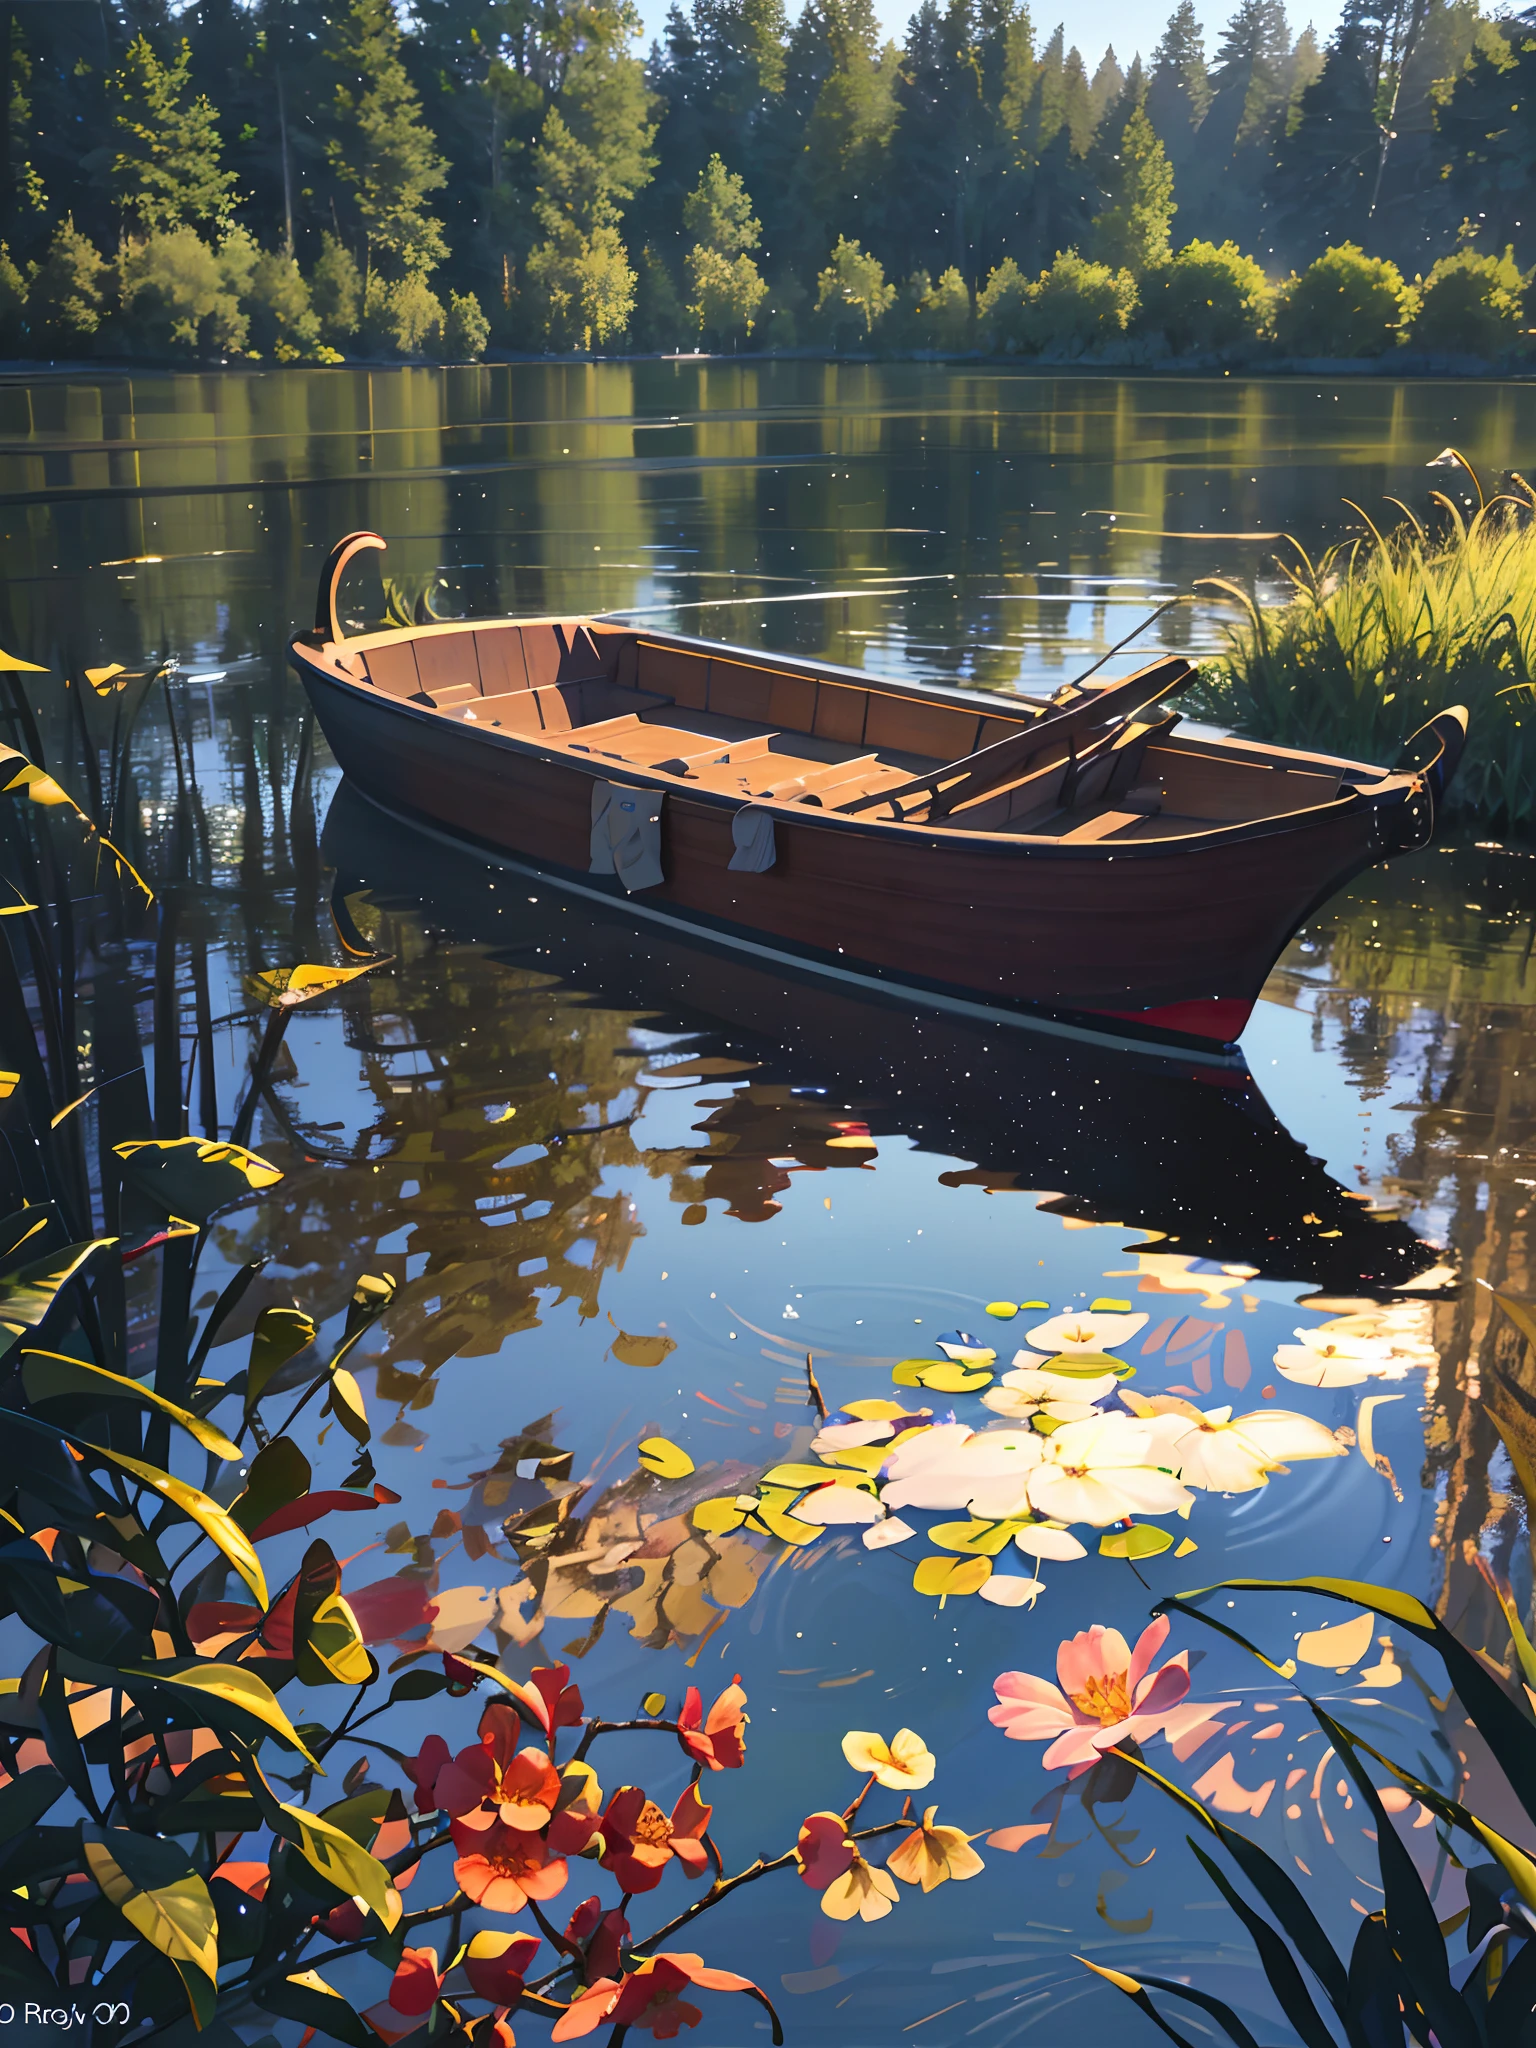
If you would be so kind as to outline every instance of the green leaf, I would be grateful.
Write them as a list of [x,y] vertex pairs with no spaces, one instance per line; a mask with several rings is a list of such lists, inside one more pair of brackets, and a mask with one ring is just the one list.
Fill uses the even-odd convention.
[[374,1674],[376,1666],[363,1643],[357,1619],[341,1594],[341,1571],[328,1544],[319,1538],[308,1547],[300,1571],[295,1602],[293,1636],[296,1673],[301,1683],[310,1686],[334,1683],[363,1686]]
[[357,1443],[364,1446],[371,1440],[371,1431],[367,1418],[364,1399],[357,1381],[351,1372],[332,1363],[330,1371],[330,1389],[323,1412],[331,1414]]
[[251,1739],[249,1725],[237,1717],[252,1718],[299,1752],[318,1769],[324,1769],[307,1748],[269,1687],[249,1665],[208,1660],[180,1661],[180,1668],[171,1668],[171,1659],[148,1670],[124,1672],[126,1678],[171,1688],[197,1702],[214,1726],[221,1723],[246,1740]]
[[231,1505],[229,1514],[248,1537],[275,1511],[302,1497],[309,1489],[312,1474],[310,1462],[288,1437],[276,1437],[261,1449],[252,1461],[246,1477],[246,1488]]
[[1274,1915],[1337,2011],[1342,2012],[1348,2000],[1348,1983],[1342,1963],[1314,1913],[1289,1874],[1260,1847],[1210,1813],[1196,1799],[1143,1760],[1122,1750],[1116,1750],[1136,1771],[1158,1787],[1219,1840]]
[[115,1450],[93,1445],[88,1447],[96,1456],[108,1459],[160,1493],[205,1532],[250,1589],[264,1610],[270,1603],[261,1564],[245,1532],[223,1507],[193,1486],[146,1463]]
[[204,1138],[188,1137],[174,1140],[138,1140],[115,1146],[112,1150],[123,1162],[123,1179],[167,1215],[205,1225],[215,1213],[257,1191],[270,1187],[283,1177],[281,1170],[240,1146]]
[[6,1995],[7,2002],[41,2001],[51,2009],[62,2000],[59,1990],[34,1951],[8,1927],[0,1926],[0,1991]]
[[1386,1813],[1372,1781],[1361,1765],[1350,1733],[1314,1702],[1311,1710],[1374,1818],[1388,1932],[1401,1969],[1442,2048],[1481,2048],[1476,2027],[1466,2005],[1451,1983],[1446,1949],[1434,1908],[1410,1855]]
[[1235,2013],[1221,2001],[1206,1994],[1168,1980],[1149,1976],[1139,1980],[1123,1972],[1078,1955],[1075,1960],[1122,1992],[1171,2039],[1185,2048],[1194,2046],[1162,2017],[1144,1988],[1149,1984],[1198,2005],[1218,2019],[1239,2048],[1257,2048],[1257,2043]]
[[326,1819],[277,1800],[253,1756],[242,1762],[242,1772],[265,1812],[271,1831],[294,1845],[313,1869],[344,1895],[360,1898],[388,1932],[394,1930],[404,1909],[390,1873],[370,1852]]
[[1243,1922],[1255,1944],[1265,1976],[1289,2023],[1307,2048],[1336,2048],[1334,2037],[1322,2019],[1292,1955],[1275,1929],[1244,1900],[1217,1866],[1191,1838],[1187,1838],[1194,1853],[1230,1907]]
[[274,1375],[313,1341],[317,1327],[313,1317],[296,1307],[274,1305],[260,1311],[252,1332],[245,1395],[245,1406],[247,1414],[257,1405]]
[[81,1360],[51,1351],[24,1349],[21,1354],[23,1388],[30,1404],[58,1399],[127,1400],[151,1407],[170,1418],[190,1434],[208,1452],[226,1462],[240,1459],[242,1452],[220,1429],[135,1381]]
[[171,1961],[181,1978],[199,2027],[212,2018],[217,2004],[218,1939],[216,1913],[206,1885],[178,1843],[115,1828],[104,1834],[88,1833],[83,1843],[84,1860],[104,1895],[148,1943]]
[[1175,1538],[1166,1530],[1151,1524],[1141,1523],[1128,1530],[1113,1530],[1105,1532],[1100,1538],[1099,1549],[1101,1555],[1112,1558],[1140,1561],[1160,1555],[1172,1547]]
[[58,1771],[46,1766],[38,1766],[0,1787],[0,1840],[13,1839],[34,1827],[43,1814],[50,1810],[67,1789],[66,1781]]
[[267,2011],[346,2044],[346,2048],[378,2048],[377,2038],[341,1996],[312,1969],[267,1981],[258,1980],[253,1992],[256,2003]]
[[41,1325],[61,1292],[98,1252],[118,1242],[117,1238],[102,1238],[68,1245],[14,1270],[0,1282],[0,1357],[4,1357],[31,1330]]

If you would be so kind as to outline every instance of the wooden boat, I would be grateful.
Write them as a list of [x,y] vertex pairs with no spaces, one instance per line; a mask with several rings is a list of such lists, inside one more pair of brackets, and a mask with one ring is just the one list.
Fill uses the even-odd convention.
[[720,942],[964,1012],[1221,1053],[1238,1039],[1274,961],[1298,926],[1357,872],[1427,842],[1466,737],[1465,711],[1443,711],[1412,739],[1394,768],[1182,731],[1168,700],[1194,678],[1191,663],[1169,656],[1124,679],[1068,683],[1047,700],[968,693],[582,617],[437,623],[346,637],[336,614],[337,585],[350,560],[381,537],[357,532],[337,543],[322,572],[314,628],[290,641],[290,654],[341,769],[377,806],[536,870],[576,893],[622,899],[641,918],[704,927]]

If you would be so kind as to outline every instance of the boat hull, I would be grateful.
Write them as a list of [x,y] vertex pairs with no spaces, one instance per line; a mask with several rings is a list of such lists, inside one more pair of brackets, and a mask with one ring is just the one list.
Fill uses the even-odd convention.
[[393,812],[653,917],[697,923],[725,940],[786,950],[805,963],[954,1002],[1211,1048],[1235,1043],[1280,951],[1314,908],[1398,843],[1381,805],[1358,799],[1161,841],[1090,846],[885,824],[803,808],[775,810],[776,862],[761,874],[732,869],[734,801],[706,790],[669,790],[662,815],[662,884],[629,898],[617,878],[590,873],[593,774],[650,788],[649,779],[595,761],[585,768],[528,740],[463,725],[333,676],[297,642],[291,652],[338,765],[367,796]]

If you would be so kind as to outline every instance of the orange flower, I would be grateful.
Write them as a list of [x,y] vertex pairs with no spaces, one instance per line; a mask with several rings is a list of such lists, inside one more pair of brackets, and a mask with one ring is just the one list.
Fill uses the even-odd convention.
[[557,1895],[567,1883],[567,1865],[563,1858],[551,1857],[543,1837],[494,1820],[487,1829],[472,1828],[459,1818],[451,1822],[455,1845],[461,1852],[454,1866],[455,1881],[472,1901],[492,1911],[510,1915],[520,1912],[530,1899],[546,1900]]
[[713,1808],[701,1800],[692,1784],[680,1796],[669,1819],[640,1787],[622,1787],[611,1797],[600,1824],[606,1848],[599,1862],[616,1876],[627,1893],[649,1891],[658,1884],[668,1862],[676,1857],[690,1876],[702,1876],[709,1865],[704,1840]]
[[498,1818],[505,1826],[531,1833],[545,1827],[560,1794],[560,1779],[543,1750],[515,1748],[521,1725],[514,1708],[497,1700],[486,1707],[480,1722],[480,1744],[466,1748],[438,1769],[432,1794],[438,1807],[472,1827],[487,1828]]
[[746,1695],[740,1685],[738,1674],[731,1685],[716,1700],[705,1720],[699,1690],[695,1687],[688,1688],[678,1722],[679,1741],[689,1756],[713,1770],[741,1768],[745,1760],[745,1740],[744,1736]]
[[692,1953],[664,1952],[645,1960],[620,1981],[604,1978],[588,1987],[570,2005],[551,2033],[556,2042],[582,2037],[605,2024],[651,2031],[658,2040],[674,2039],[683,2027],[696,2027],[703,2017],[701,2010],[679,1997],[682,1990],[690,1984],[713,1990],[746,1992],[772,2010],[764,1994],[752,1981],[732,1973],[705,1968],[701,1957]]

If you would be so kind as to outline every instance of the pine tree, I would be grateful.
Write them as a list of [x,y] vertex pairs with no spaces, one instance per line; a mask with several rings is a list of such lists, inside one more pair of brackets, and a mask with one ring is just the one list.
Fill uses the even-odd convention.
[[111,81],[113,153],[109,173],[111,189],[126,223],[141,233],[163,232],[186,226],[213,233],[226,227],[235,205],[236,177],[223,168],[217,113],[205,96],[193,94],[190,84],[191,51],[184,39],[170,64],[162,63],[142,33],[131,43]]
[[401,32],[390,0],[350,0],[333,24],[328,55],[333,81],[327,159],[347,196],[359,227],[369,275],[376,269],[388,280],[427,275],[449,254],[440,218],[428,210],[429,196],[443,187],[447,175],[443,158],[422,116],[419,96],[403,65]]
[[1126,79],[1111,43],[1107,48],[1091,80],[1089,94],[1095,128],[1113,103],[1124,91]]
[[1091,91],[1083,59],[1074,45],[1068,52],[1062,75],[1062,108],[1064,124],[1070,132],[1074,153],[1080,157],[1085,156],[1092,140],[1096,123]]
[[538,182],[535,209],[544,237],[529,255],[526,271],[534,326],[554,346],[600,347],[625,332],[635,305],[637,281],[618,229],[623,210],[653,175],[654,102],[636,60],[605,47],[588,48],[571,61],[561,94],[546,117],[534,159]]
[[1298,121],[1281,143],[1269,189],[1277,246],[1286,260],[1303,265],[1330,246],[1365,240],[1369,235],[1371,202],[1381,137],[1375,110],[1376,86],[1368,43],[1358,28],[1344,27],[1329,48],[1320,77],[1301,95]]
[[1174,211],[1174,175],[1161,144],[1142,106],[1136,104],[1129,113],[1106,179],[1102,205],[1093,223],[1092,255],[1114,271],[1127,270],[1136,278],[1169,262],[1171,255],[1170,227]]
[[767,290],[750,252],[761,240],[760,222],[753,217],[750,197],[740,176],[728,171],[719,155],[712,157],[684,208],[684,228],[693,238],[686,265],[691,296],[688,310],[701,334],[730,339],[750,331]]
[[1291,43],[1282,0],[1241,0],[1228,23],[1211,72],[1213,95],[1240,96],[1241,112],[1236,124],[1235,143],[1240,147],[1264,136],[1284,95],[1284,71]]
[[978,6],[975,0],[926,0],[909,24],[897,88],[900,119],[892,144],[889,179],[902,198],[900,213],[889,225],[888,253],[914,276],[948,260],[965,274],[978,275],[1004,240],[1024,193],[1015,140],[1033,75],[1032,31],[1027,10],[1013,0]]
[[826,231],[857,229],[861,237],[876,238],[884,227],[888,199],[887,152],[899,118],[896,91],[899,62],[894,46],[881,43],[872,0],[824,0],[826,33],[833,66],[820,89],[805,134],[807,194],[815,221]]
[[1180,0],[1153,55],[1146,102],[1148,117],[1164,143],[1176,168],[1191,146],[1193,138],[1210,105],[1211,89],[1206,67],[1203,34],[1192,0]]
[[1446,194],[1454,211],[1477,223],[1480,236],[1493,249],[1511,244],[1522,264],[1531,264],[1536,249],[1536,22],[1529,13],[1504,24],[1497,45],[1481,47],[1441,109],[1439,125]]

